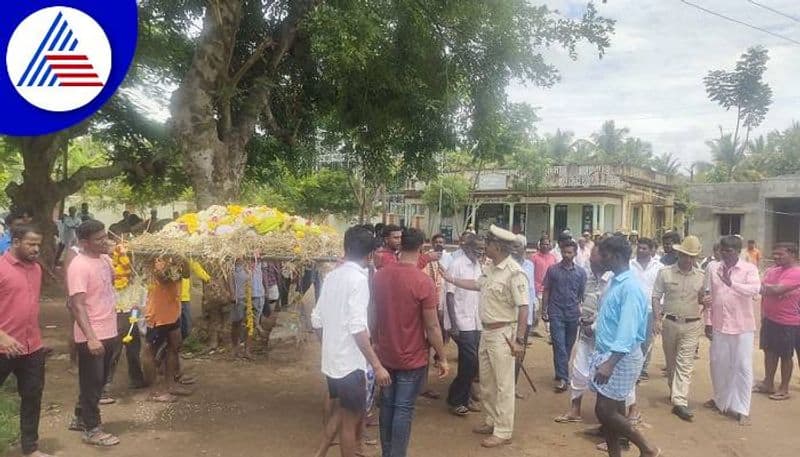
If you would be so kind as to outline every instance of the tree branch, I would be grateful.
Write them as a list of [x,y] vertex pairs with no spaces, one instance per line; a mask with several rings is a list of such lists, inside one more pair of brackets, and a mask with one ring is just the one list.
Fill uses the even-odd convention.
[[274,39],[270,36],[260,43],[249,58],[233,76],[230,81],[231,88],[234,88],[238,85],[242,78],[263,55],[266,49],[275,45]]

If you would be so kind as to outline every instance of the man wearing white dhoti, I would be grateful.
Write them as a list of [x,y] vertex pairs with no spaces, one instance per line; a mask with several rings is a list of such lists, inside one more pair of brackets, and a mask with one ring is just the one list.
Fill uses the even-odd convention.
[[761,286],[757,267],[739,258],[742,247],[741,238],[734,236],[725,236],[720,242],[721,261],[710,263],[708,273],[709,295],[704,296],[704,304],[711,307],[710,322],[712,329],[712,339],[710,353],[711,376],[714,394],[712,399],[706,402],[705,406],[737,418],[740,425],[750,425],[750,407],[753,382],[752,354],[756,325],[754,313],[754,299],[759,292]]

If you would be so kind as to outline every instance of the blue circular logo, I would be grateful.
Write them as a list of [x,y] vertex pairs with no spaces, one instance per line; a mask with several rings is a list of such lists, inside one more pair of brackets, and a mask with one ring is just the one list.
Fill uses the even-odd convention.
[[28,136],[52,133],[77,124],[94,114],[105,104],[123,82],[135,53],[138,29],[136,0],[115,0],[111,1],[81,0],[44,1],[40,0],[7,0],[0,16],[0,50],[4,51],[5,71],[0,71],[0,91],[6,115],[0,121],[0,133],[16,136]]

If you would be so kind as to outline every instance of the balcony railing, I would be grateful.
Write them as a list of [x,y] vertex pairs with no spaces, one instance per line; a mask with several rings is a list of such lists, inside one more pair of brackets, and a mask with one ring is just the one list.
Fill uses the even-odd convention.
[[[671,185],[671,178],[663,174],[650,170],[633,167],[608,165],[560,165],[550,167],[545,174],[544,187],[549,188],[556,188],[571,189],[597,187],[605,187],[621,189],[625,188],[625,178],[634,179],[664,185]],[[512,189],[515,174],[514,170],[485,170],[479,175],[476,191],[499,191]],[[411,180],[406,185],[407,190],[423,191],[426,186],[424,182]],[[476,171],[466,171],[462,173],[465,178],[471,181],[475,179]]]

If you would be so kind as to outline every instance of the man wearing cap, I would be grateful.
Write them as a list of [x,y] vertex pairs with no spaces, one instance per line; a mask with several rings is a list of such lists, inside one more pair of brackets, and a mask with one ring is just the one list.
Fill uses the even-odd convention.
[[[680,245],[672,246],[679,256],[676,264],[662,269],[658,272],[652,293],[652,302],[655,334],[662,334],[663,344],[671,402],[673,406],[672,413],[686,421],[693,421],[694,414],[688,407],[688,393],[694,366],[694,355],[703,329],[701,300],[704,294],[705,275],[703,271],[695,266],[695,261],[702,249],[699,239],[694,236],[687,236]],[[659,319],[663,314],[663,321]]]
[[479,351],[479,374],[483,406],[486,413],[484,423],[473,430],[477,434],[491,435],[482,441],[481,446],[489,448],[510,444],[514,425],[515,393],[514,377],[515,359],[523,354],[529,303],[529,286],[523,269],[510,257],[516,238],[512,232],[491,225],[487,236],[486,255],[493,263],[486,267],[482,276],[477,281],[453,277],[445,272],[445,279],[460,288],[480,291],[480,315],[482,330]]

